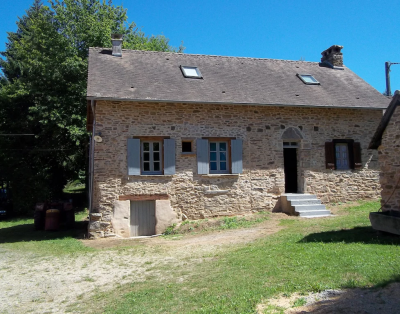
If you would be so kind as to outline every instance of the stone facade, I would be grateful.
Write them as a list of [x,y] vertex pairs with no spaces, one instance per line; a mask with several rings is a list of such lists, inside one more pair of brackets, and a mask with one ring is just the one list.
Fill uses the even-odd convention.
[[382,196],[381,202],[384,211],[387,210],[400,210],[400,188],[399,184],[400,178],[400,110],[397,106],[383,134],[381,144],[378,149],[379,155],[379,162],[381,171],[380,174],[380,181],[382,189],[381,197]]
[[[291,127],[304,138],[297,143],[298,192],[316,194],[324,203],[380,197],[376,151],[367,149],[368,143],[382,116],[382,110],[284,107],[268,106],[156,103],[96,101],[96,134],[100,133],[104,141],[95,144],[93,212],[95,217],[90,224],[91,236],[101,236],[116,232],[112,222],[115,208],[121,207],[117,204],[121,196],[168,195],[171,209],[178,221],[184,217],[192,219],[239,214],[265,210],[270,211],[279,210],[279,197],[285,190],[282,134]],[[127,176],[127,139],[137,136],[168,136],[176,141],[176,174],[169,176]],[[243,172],[239,175],[197,175],[196,139],[203,137],[234,138],[243,139]],[[325,168],[325,143],[334,139],[351,139],[361,143],[362,169],[339,171]],[[193,154],[182,154],[182,139],[193,140]]]

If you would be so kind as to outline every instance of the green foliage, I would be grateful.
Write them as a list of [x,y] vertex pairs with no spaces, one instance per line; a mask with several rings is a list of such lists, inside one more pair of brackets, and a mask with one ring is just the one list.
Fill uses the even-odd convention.
[[174,230],[176,226],[176,224],[174,224],[168,227],[167,228],[164,233],[164,235],[171,235],[176,233],[176,231]]
[[133,23],[127,24],[127,11],[121,6],[113,6],[112,1],[90,0],[58,0],[50,1],[50,7],[42,4],[41,0],[35,0],[25,15],[17,21],[18,31],[8,33],[8,42],[0,60],[0,68],[3,74],[0,78],[0,134],[34,134],[34,136],[0,136],[0,178],[13,181],[14,205],[16,212],[26,212],[36,201],[61,197],[62,189],[66,182],[77,179],[80,173],[84,172],[86,162],[85,153],[87,149],[88,137],[85,126],[86,122],[86,110],[87,60],[89,47],[111,47],[111,33],[118,32],[124,34],[124,48],[166,51],[182,51],[184,47],[176,48],[169,46],[168,39],[163,36],[146,37]]
[[307,300],[303,297],[296,299],[294,303],[293,302],[293,307],[298,307],[303,306],[307,304]]

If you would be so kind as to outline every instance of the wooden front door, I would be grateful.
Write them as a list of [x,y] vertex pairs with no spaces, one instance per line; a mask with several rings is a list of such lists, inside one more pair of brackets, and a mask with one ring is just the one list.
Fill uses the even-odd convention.
[[130,216],[130,237],[139,236],[150,236],[155,234],[155,226],[156,222],[155,217],[155,201],[131,201]]

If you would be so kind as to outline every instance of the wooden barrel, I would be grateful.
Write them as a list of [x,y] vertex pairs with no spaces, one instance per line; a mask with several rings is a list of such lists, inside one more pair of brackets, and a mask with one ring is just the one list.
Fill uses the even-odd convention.
[[60,224],[60,211],[57,209],[50,209],[46,211],[45,228],[46,231],[55,231],[59,230]]
[[43,230],[45,227],[45,211],[43,210],[35,210],[34,215],[34,224],[35,230]]

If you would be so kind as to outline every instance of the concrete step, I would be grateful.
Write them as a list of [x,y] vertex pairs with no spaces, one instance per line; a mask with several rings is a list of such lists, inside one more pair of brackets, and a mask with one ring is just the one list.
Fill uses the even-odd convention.
[[295,212],[301,217],[312,217],[310,216],[316,217],[325,216],[329,216],[331,215],[330,211],[326,209],[325,205],[321,204],[317,204],[319,205],[294,205]]
[[308,218],[329,216],[331,215],[330,211],[326,209],[325,205],[314,195],[310,194],[304,194],[286,193],[282,195],[282,203],[283,211],[289,214],[293,215],[297,215]]
[[310,211],[317,210],[326,210],[326,209],[325,205],[321,204],[309,205],[308,204],[304,205],[303,204],[301,205],[292,205],[294,208],[296,212],[304,210]]
[[282,195],[286,197],[288,201],[297,200],[308,199],[316,199],[318,198],[314,195],[310,194],[291,194],[290,193]]
[[306,217],[304,218],[311,217],[316,217],[327,216],[331,216],[331,214],[329,210],[315,210],[309,211],[306,210],[297,212],[298,213],[300,217]]
[[321,204],[321,201],[318,199],[302,199],[300,200],[290,200],[290,204],[293,206],[298,205],[317,205]]

